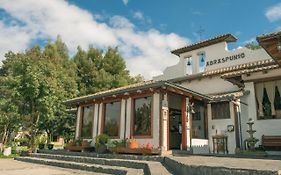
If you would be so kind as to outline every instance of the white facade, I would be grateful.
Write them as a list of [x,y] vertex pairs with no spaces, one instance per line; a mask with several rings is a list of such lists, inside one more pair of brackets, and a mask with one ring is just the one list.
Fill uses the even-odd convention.
[[[213,152],[213,136],[220,135],[225,135],[228,139],[228,152],[233,155],[237,148],[244,149],[246,146],[244,141],[249,137],[247,123],[249,119],[253,119],[254,123],[253,127],[256,132],[254,136],[259,139],[257,146],[261,144],[261,139],[262,135],[281,135],[281,108],[278,112],[280,113],[280,118],[268,119],[260,119],[258,112],[256,85],[257,82],[275,81],[281,80],[281,68],[258,69],[250,72],[246,72],[250,66],[253,69],[262,67],[264,62],[272,59],[264,49],[252,50],[245,48],[240,48],[233,50],[228,50],[227,41],[221,41],[216,43],[190,50],[186,52],[183,51],[178,55],[180,59],[176,65],[168,67],[163,71],[163,74],[153,78],[154,82],[160,82],[165,81],[172,82],[182,88],[194,91],[190,93],[178,92],[173,88],[168,92],[165,86],[155,91],[149,88],[149,92],[152,99],[151,124],[152,130],[151,136],[147,137],[135,137],[141,146],[148,143],[160,148],[164,151],[171,149],[182,149],[191,150],[196,154],[207,154]],[[119,99],[121,105],[120,110],[120,122],[118,139],[124,139],[129,138],[133,135],[132,130],[133,117],[134,113],[133,104],[134,97],[122,95]],[[97,135],[102,134],[102,130],[104,117],[104,107],[106,103],[102,100],[94,104],[93,126],[91,135],[93,140]],[[230,113],[226,118],[215,118],[212,109],[212,105],[219,101],[223,101],[227,107],[224,111]],[[196,93],[214,97],[239,91],[248,92],[239,96],[217,100],[209,101],[197,96]],[[76,138],[81,136],[81,115],[82,107],[79,105],[77,113]],[[228,73],[237,72],[241,71],[238,76],[231,80],[223,78],[221,72]],[[196,112],[192,110],[195,101],[203,106],[199,109],[199,115],[194,119]],[[178,122],[172,123],[170,118],[174,118]],[[196,131],[198,137],[194,137]]]
[[[156,80],[174,80],[180,77],[186,77],[186,80],[180,80],[178,83],[182,86],[194,91],[204,94],[216,94],[232,92],[241,90],[241,88],[224,79],[221,78],[221,74],[217,74],[212,76],[199,76],[206,72],[238,65],[271,59],[264,49],[252,50],[245,48],[240,48],[233,50],[228,50],[226,42],[220,42],[220,43],[183,53],[179,55],[180,60],[176,65],[168,67],[164,70],[163,74],[153,78]],[[260,145],[262,135],[281,135],[281,119],[275,119],[259,120],[257,116],[257,108],[254,81],[258,80],[260,81],[267,78],[280,77],[281,73],[281,69],[274,69],[265,73],[261,71],[253,73],[249,76],[247,75],[242,75],[242,78],[245,82],[245,86],[243,90],[249,91],[249,94],[243,96],[235,102],[229,100],[230,112],[230,119],[217,119],[213,120],[212,117],[211,104],[207,104],[208,132],[208,139],[192,139],[192,144],[195,145],[193,153],[206,153],[206,149],[212,152],[213,148],[212,137],[217,134],[224,134],[228,136],[228,147],[229,153],[234,154],[236,147],[236,139],[235,132],[227,132],[227,125],[235,125],[234,115],[234,103],[238,104],[239,120],[240,126],[238,126],[240,130],[239,133],[241,149],[245,148],[244,141],[250,135],[246,132],[248,128],[247,122],[250,118],[255,121],[254,128],[257,132],[253,135],[260,140],[259,141],[256,146]],[[200,73],[199,71],[200,53],[205,53],[205,66],[208,62],[204,72]],[[188,57],[192,59],[192,66],[187,66]],[[222,62],[222,58],[227,59],[227,61]],[[199,78],[192,78],[192,76],[196,76],[197,74]],[[217,62],[214,64],[214,59]],[[188,72],[192,74],[187,75]]]

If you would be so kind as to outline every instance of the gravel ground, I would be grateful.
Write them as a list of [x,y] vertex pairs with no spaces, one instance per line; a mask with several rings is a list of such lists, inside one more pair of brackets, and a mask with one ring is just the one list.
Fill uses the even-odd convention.
[[106,175],[102,173],[96,173],[84,171],[77,170],[73,170],[55,167],[29,163],[21,162],[11,159],[0,159],[0,175]]

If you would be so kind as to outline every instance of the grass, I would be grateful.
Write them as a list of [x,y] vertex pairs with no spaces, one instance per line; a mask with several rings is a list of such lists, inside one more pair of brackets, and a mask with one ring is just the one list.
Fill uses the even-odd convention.
[[247,155],[266,155],[266,152],[265,151],[257,150],[242,150],[238,153],[240,154]]
[[1,152],[0,154],[0,159],[5,159],[14,158],[20,156],[17,154],[12,154],[8,156],[4,156]]

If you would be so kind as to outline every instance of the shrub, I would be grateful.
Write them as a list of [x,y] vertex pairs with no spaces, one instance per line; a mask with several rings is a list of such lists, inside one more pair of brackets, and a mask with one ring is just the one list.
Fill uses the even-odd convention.
[[95,142],[96,146],[102,145],[106,145],[107,144],[110,137],[108,135],[104,134],[99,134],[101,135],[96,136],[95,141],[96,139],[96,144]]

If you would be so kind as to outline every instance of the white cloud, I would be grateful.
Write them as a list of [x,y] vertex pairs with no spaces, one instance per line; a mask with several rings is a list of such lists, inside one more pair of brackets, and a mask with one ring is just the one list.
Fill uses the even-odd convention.
[[28,32],[27,32],[23,29],[20,28],[16,26],[6,26],[1,20],[0,23],[0,63],[4,58],[4,54],[8,52],[9,51],[13,51],[17,52],[22,51],[26,48],[27,48],[31,38]]
[[144,20],[144,16],[142,12],[141,11],[137,11],[133,13],[133,17],[140,20]]
[[281,19],[281,3],[279,3],[275,5],[270,7],[266,10],[265,14],[269,21],[273,22]]
[[126,5],[129,3],[129,0],[122,0],[125,6]]
[[167,34],[160,33],[158,30],[152,29],[148,31],[139,31],[128,19],[121,16],[114,16],[109,19],[108,24],[96,21],[100,14],[92,14],[87,11],[82,9],[63,0],[24,0],[26,1],[18,0],[2,0],[0,6],[9,16],[21,22],[9,25],[0,20],[0,60],[8,50],[17,51],[22,51],[26,49],[32,41],[37,39],[44,40],[48,39],[55,40],[58,34],[67,45],[71,53],[75,52],[78,45],[85,49],[90,45],[103,49],[109,46],[118,46],[126,61],[127,66],[132,75],[141,74],[147,79],[160,73],[166,67],[170,65],[175,64],[177,60],[176,56],[170,55],[171,50],[186,44],[188,40],[173,33]]

